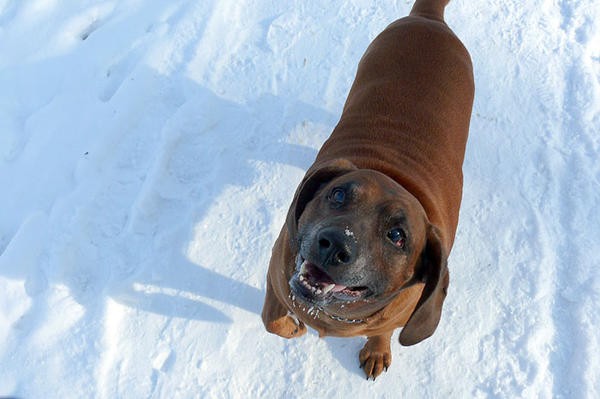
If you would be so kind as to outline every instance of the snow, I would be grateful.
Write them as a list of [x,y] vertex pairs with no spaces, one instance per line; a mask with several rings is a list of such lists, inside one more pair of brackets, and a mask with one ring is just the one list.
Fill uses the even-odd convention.
[[479,1],[451,0],[445,18],[470,51],[474,62],[477,90],[464,169],[465,184],[459,231],[450,261],[451,285],[439,328],[432,337],[411,348],[401,347],[394,335],[392,368],[374,382],[365,380],[356,358],[365,338],[319,338],[314,331],[294,341],[267,334],[259,319],[271,246],[280,229],[295,188],[338,119],[359,58],[370,41],[395,18],[406,15],[413,2],[350,0],[318,3],[253,0],[186,1],[90,0],[77,2],[0,0],[0,315],[0,396],[24,397],[177,398],[451,397],[600,398],[600,239],[600,7],[596,0]]

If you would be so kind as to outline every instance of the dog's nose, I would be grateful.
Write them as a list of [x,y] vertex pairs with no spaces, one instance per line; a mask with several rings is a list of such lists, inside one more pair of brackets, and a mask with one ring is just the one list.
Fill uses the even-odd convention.
[[356,250],[356,243],[343,230],[336,228],[324,228],[319,232],[317,237],[318,243],[318,252],[321,263],[324,266],[333,266],[349,264],[353,262]]

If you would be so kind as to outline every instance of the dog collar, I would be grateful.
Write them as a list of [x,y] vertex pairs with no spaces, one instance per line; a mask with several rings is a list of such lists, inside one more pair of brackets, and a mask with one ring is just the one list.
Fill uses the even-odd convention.
[[367,321],[367,319],[354,319],[346,318],[328,313],[327,311],[320,307],[311,307],[308,309],[305,307],[299,305],[296,301],[295,295],[292,293],[290,293],[289,298],[291,300],[293,307],[301,309],[302,311],[315,319],[318,319],[321,312],[323,313],[331,319],[340,322],[350,324],[358,324],[363,323]]
[[336,321],[351,324],[358,324],[362,323],[366,321],[366,319],[351,319],[338,316],[330,314],[322,310],[328,317]]

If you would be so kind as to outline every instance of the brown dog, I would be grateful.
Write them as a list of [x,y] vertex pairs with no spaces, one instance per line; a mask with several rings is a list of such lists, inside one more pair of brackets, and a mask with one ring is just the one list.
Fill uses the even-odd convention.
[[267,289],[262,318],[268,331],[287,338],[297,337],[305,333],[307,323],[322,335],[347,336],[366,335],[368,340],[358,357],[367,377],[375,378],[391,364],[390,339],[395,328],[403,327],[399,338],[401,345],[413,345],[432,335],[438,324],[449,281],[446,261],[455,236],[462,193],[462,167],[474,93],[472,66],[468,52],[442,19],[447,0],[417,0],[409,16],[394,22],[373,41],[361,60],[340,120],[298,188],[288,213],[286,222],[274,246],[267,278]]

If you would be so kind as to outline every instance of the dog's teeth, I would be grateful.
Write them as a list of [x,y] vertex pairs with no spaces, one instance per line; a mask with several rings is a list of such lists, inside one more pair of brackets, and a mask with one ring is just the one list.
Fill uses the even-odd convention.
[[322,290],[318,289],[317,288],[315,292],[317,295],[321,295],[323,292]]
[[299,282],[300,280],[301,282],[305,280],[305,277],[301,274],[300,273],[298,280],[299,278]]
[[305,260],[304,260],[301,265],[300,268],[299,272],[300,274],[301,275],[306,273],[306,266],[308,262]]
[[335,292],[339,292],[344,290],[348,287],[347,286],[341,285],[334,285],[334,287],[332,287],[332,290]]
[[322,292],[325,294],[329,293],[335,286],[335,284],[329,284],[324,287],[323,286]]

